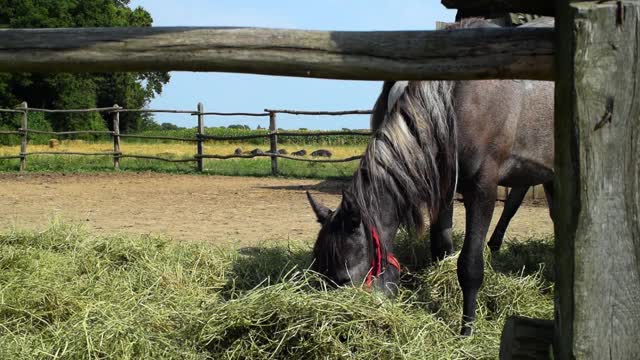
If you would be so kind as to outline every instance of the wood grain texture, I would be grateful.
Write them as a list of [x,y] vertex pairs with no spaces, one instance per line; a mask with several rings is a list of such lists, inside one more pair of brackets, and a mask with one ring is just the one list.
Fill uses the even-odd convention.
[[27,102],[23,102],[20,107],[23,109],[23,113],[21,121],[21,129],[23,129],[22,134],[20,150],[20,157],[21,155],[20,164],[20,171],[26,170],[27,147],[28,141],[28,135],[26,131],[28,128],[28,114],[27,110],[28,106]]
[[556,89],[556,141],[557,201],[555,213],[557,281],[556,286],[556,359],[640,359],[640,179],[640,5],[639,1],[597,2],[572,2],[565,0],[557,23],[559,35],[558,78]]
[[441,3],[446,7],[451,9],[468,10],[475,10],[494,13],[500,12],[507,13],[511,12],[522,13],[527,13],[541,15],[554,16],[556,0],[442,0]]
[[[113,124],[113,150],[114,154],[113,159],[114,167],[117,171],[120,167],[120,160],[119,156],[120,150],[120,131],[119,127],[120,119],[120,112],[116,112],[112,114]],[[120,107],[116,104],[114,108],[118,109]]]
[[0,29],[0,72],[103,72],[126,71],[209,71],[247,73],[304,77],[362,80],[492,79],[497,78],[534,79],[549,80],[553,78],[554,53],[554,33],[552,29],[534,29],[502,28],[435,31],[341,32],[240,28],[199,28],[177,27],[171,28],[154,27],[148,28],[20,29]]
[[264,110],[270,113],[279,113],[297,115],[326,115],[330,116],[353,115],[359,115],[357,114],[367,115],[372,114],[373,110],[357,110],[335,111],[310,111],[288,110],[284,109],[280,110],[274,109],[266,109]]
[[499,359],[504,360],[539,359],[548,359],[552,348],[554,329],[554,324],[552,320],[535,319],[516,316],[510,316],[506,322],[501,337]]
[[[271,112],[269,117],[270,119],[269,131],[270,133],[270,153],[274,154],[278,154],[277,140],[278,142],[277,131],[277,116],[275,112]],[[277,161],[278,157],[273,155],[271,158],[271,167],[272,171],[271,172],[272,176],[278,176],[278,165]]]
[[217,159],[221,160],[237,158],[249,159],[257,157],[272,157],[274,156],[290,160],[305,162],[328,163],[340,163],[353,161],[361,159],[363,157],[360,155],[354,156],[342,159],[311,159],[300,157],[291,156],[279,154],[267,153],[262,154],[248,155],[208,155],[196,156],[196,158],[200,157],[206,159]]
[[[202,137],[204,134],[204,115],[201,114],[204,112],[204,105],[200,102],[197,106],[198,117],[197,118],[198,123],[196,137],[197,143],[196,141],[197,147],[197,155],[200,156],[204,154],[204,141]],[[197,171],[202,172],[203,170],[203,160],[201,157],[197,157]]]

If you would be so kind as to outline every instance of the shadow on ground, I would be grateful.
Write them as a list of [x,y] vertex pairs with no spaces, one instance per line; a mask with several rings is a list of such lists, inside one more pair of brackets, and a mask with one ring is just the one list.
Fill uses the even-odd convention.
[[[312,263],[313,256],[310,248],[298,245],[294,247],[249,247],[240,249],[239,253],[232,266],[232,280],[226,288],[230,291],[243,291],[281,282],[294,272],[309,269]],[[517,276],[537,274],[542,267],[542,278],[551,284],[554,280],[553,262],[554,258],[553,236],[547,237],[507,241],[498,253],[489,255],[488,247],[486,251],[488,264],[495,272]],[[401,231],[396,238],[394,252],[405,270],[401,286],[410,290],[417,286],[415,275],[433,265],[431,259],[428,236],[419,238],[410,232]],[[460,250],[464,238],[462,233],[454,233],[454,245],[456,251]]]
[[297,185],[275,186],[262,186],[259,188],[273,190],[303,191],[307,191],[320,192],[330,194],[337,195],[341,194],[342,189],[349,185],[348,179],[335,179],[331,180],[326,180],[316,183],[318,184],[304,185]]

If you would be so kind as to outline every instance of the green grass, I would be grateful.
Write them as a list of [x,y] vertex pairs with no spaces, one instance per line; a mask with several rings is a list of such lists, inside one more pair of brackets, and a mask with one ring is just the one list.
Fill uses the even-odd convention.
[[[551,250],[550,239],[531,239],[515,252],[511,252],[511,241],[499,259],[487,257],[485,283],[480,293],[477,328],[474,336],[460,339],[457,334],[460,319],[461,295],[457,284],[454,257],[435,265],[423,261],[426,245],[405,234],[400,234],[397,252],[403,264],[408,265],[397,299],[385,299],[361,289],[351,288],[329,291],[310,286],[317,279],[306,269],[311,260],[309,249],[300,245],[284,244],[239,250],[216,248],[206,244],[180,244],[164,238],[122,236],[98,237],[73,224],[55,222],[43,232],[10,231],[0,236],[0,355],[10,359],[33,358],[175,359],[324,358],[497,359],[500,332],[506,318],[513,314],[545,318],[552,318],[553,306],[549,283],[535,263],[547,259]],[[530,267],[522,271],[523,262]]]

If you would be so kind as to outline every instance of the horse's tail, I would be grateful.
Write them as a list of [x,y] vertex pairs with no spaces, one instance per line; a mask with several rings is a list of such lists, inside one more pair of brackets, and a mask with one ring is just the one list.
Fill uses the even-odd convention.
[[385,99],[378,99],[372,120],[378,125],[354,179],[354,189],[365,218],[375,223],[375,213],[368,210],[379,208],[379,197],[370,194],[389,194],[395,203],[398,216],[410,225],[423,228],[422,209],[426,204],[433,219],[443,206],[449,206],[455,193],[458,169],[456,120],[453,105],[453,92],[454,82],[444,81],[412,81],[410,82],[397,82],[391,86],[385,84],[382,95]]

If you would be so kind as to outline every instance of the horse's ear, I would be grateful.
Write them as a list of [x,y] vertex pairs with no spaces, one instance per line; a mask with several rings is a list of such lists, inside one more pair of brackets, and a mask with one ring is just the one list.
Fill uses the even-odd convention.
[[315,200],[309,192],[308,190],[306,193],[310,204],[316,216],[319,223],[324,223],[326,219],[330,216],[332,211],[327,207],[320,203]]
[[361,212],[355,197],[351,191],[342,188],[342,198],[341,209],[345,217],[346,226],[352,228],[358,227],[361,221]]

